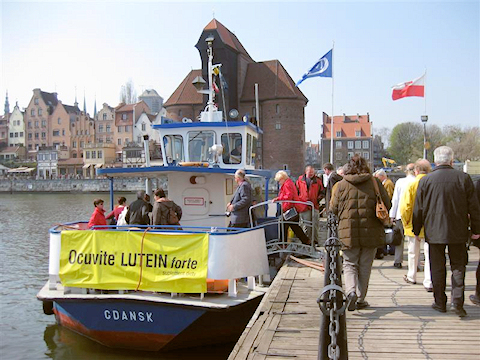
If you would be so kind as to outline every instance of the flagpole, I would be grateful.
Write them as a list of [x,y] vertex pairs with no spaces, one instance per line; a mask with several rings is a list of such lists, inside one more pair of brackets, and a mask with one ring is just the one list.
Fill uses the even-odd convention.
[[331,134],[330,155],[330,162],[333,166],[334,163],[333,156],[334,143],[333,145],[334,139],[334,89],[334,69],[333,65],[334,61],[334,42],[333,40],[332,51],[332,101],[332,105],[331,126]]
[[426,116],[427,112],[427,108],[426,95],[426,91],[427,87],[426,86],[427,73],[427,69],[425,66],[424,83],[424,113]]

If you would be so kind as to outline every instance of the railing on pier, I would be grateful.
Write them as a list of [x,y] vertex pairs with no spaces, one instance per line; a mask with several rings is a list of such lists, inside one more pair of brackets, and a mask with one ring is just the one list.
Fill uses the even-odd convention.
[[317,302],[322,313],[320,328],[318,359],[326,359],[343,360],[348,359],[346,317],[345,311],[347,305],[347,301],[345,293],[342,287],[342,266],[340,254],[341,243],[338,237],[338,219],[333,213],[329,213],[327,222],[328,230],[328,235],[325,244],[325,269],[324,286],[317,300]]
[[[250,207],[249,211],[250,219],[250,223],[252,227],[261,227],[265,228],[267,251],[267,255],[287,253],[289,254],[304,255],[316,258],[320,258],[322,253],[316,249],[315,238],[314,234],[318,231],[318,218],[315,222],[315,215],[313,203],[309,201],[307,202],[288,200],[277,200],[273,204],[271,200],[256,204]],[[284,219],[284,213],[281,204],[285,202],[308,205],[311,213],[310,217],[312,221],[305,220],[297,221],[289,221]],[[296,239],[288,240],[288,234],[284,234],[286,224],[295,224],[300,226],[304,225],[312,235],[310,244],[304,244],[300,241]],[[254,214],[256,209],[260,207],[261,209],[265,208],[265,214],[267,214],[269,204],[278,208],[276,212],[278,216],[261,218],[255,223],[255,219]]]

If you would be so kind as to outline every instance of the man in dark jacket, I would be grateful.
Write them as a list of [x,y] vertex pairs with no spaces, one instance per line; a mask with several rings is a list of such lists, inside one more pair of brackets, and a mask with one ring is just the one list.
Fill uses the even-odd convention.
[[446,312],[447,297],[445,293],[446,283],[446,265],[445,250],[447,245],[452,274],[452,286],[451,297],[452,309],[458,316],[463,317],[467,315],[463,307],[464,303],[464,282],[467,259],[467,250],[466,245],[469,235],[468,226],[470,217],[472,234],[476,235],[480,234],[480,206],[474,194],[474,185],[469,175],[460,171],[453,169],[453,150],[445,145],[434,150],[435,171],[420,180],[416,196],[413,217],[413,233],[418,236],[423,225],[425,232],[425,240],[429,243],[430,251],[429,255],[431,268],[434,298],[433,309],[440,312]]
[[[318,241],[318,228],[319,206],[319,202],[323,197],[323,185],[321,180],[315,175],[315,169],[311,166],[307,166],[303,175],[299,177],[296,183],[296,188],[297,186],[300,201],[308,202],[308,201],[312,202],[314,206],[313,213],[313,220],[312,217],[312,210],[309,206],[306,211],[300,213],[300,219],[304,222],[303,229],[304,231],[310,239],[314,239],[316,244]],[[307,224],[311,224],[311,226],[307,226]],[[314,232],[312,238],[312,231]]]
[[333,187],[336,183],[343,179],[341,175],[334,171],[334,166],[330,163],[325,163],[323,166],[324,171],[327,176],[327,184],[325,188],[325,202],[326,212],[330,211],[329,210],[329,204],[331,199],[331,195]]
[[145,191],[137,191],[137,200],[131,203],[128,209],[127,213],[125,217],[127,223],[131,225],[150,225],[150,219],[148,214],[149,212],[149,208],[148,204],[145,200]]
[[227,211],[231,213],[231,217],[229,227],[241,228],[245,228],[250,226],[249,209],[252,203],[252,191],[250,183],[245,179],[246,174],[244,170],[239,169],[235,173],[235,180],[238,186],[233,196],[231,201],[227,205]]

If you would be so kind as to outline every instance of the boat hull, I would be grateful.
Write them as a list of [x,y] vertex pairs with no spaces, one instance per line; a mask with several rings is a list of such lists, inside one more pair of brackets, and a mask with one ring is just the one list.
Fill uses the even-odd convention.
[[134,349],[148,351],[166,351],[179,348],[202,346],[217,343],[234,342],[240,336],[261,300],[263,296],[257,296],[241,304],[223,309],[215,309],[188,305],[118,299],[101,300],[101,299],[87,300],[83,299],[55,300],[53,310],[59,324],[108,347]]

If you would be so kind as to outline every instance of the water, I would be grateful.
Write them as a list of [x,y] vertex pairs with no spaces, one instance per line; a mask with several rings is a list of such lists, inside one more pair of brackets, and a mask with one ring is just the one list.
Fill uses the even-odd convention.
[[[0,285],[0,358],[12,360],[17,359],[56,359],[60,360],[95,359],[109,360],[142,359],[180,360],[193,358],[218,360],[227,358],[234,344],[229,344],[164,353],[155,353],[109,349],[56,324],[53,315],[48,316],[43,314],[42,303],[36,299],[36,294],[48,280],[48,230],[57,223],[88,220],[93,210],[93,199],[99,197],[109,204],[109,194],[9,194],[0,193],[0,264],[1,268]],[[126,196],[128,204],[136,198],[132,193]]]

